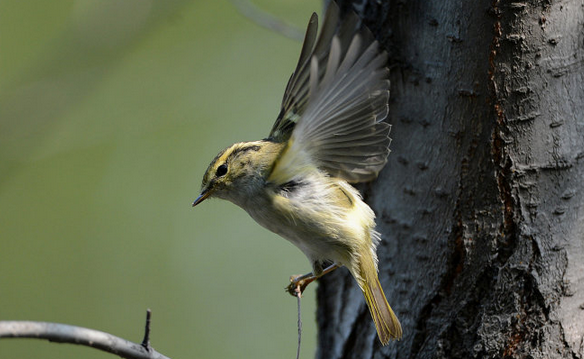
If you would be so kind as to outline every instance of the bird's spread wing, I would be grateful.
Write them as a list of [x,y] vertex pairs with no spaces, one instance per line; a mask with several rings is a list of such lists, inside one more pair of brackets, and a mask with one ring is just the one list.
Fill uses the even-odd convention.
[[342,178],[350,182],[360,182],[374,179],[385,164],[389,153],[389,137],[390,125],[382,121],[386,118],[388,111],[389,85],[389,72],[386,67],[387,55],[379,46],[367,29],[357,27],[359,20],[356,14],[350,13],[340,22],[338,5],[331,1],[326,13],[322,30],[316,40],[317,18],[314,14],[309,23],[299,62],[287,85],[280,113],[269,136],[271,140],[281,142],[287,141],[287,145],[276,165],[270,177],[285,180],[293,177],[303,164],[316,166],[327,172],[330,176]]
[[308,100],[308,75],[307,66],[310,62],[310,59],[316,38],[318,27],[318,17],[314,12],[310,19],[305,36],[299,60],[297,66],[289,80],[282,101],[280,113],[270,133],[269,138],[279,142],[284,142],[288,140],[300,115],[304,113]]

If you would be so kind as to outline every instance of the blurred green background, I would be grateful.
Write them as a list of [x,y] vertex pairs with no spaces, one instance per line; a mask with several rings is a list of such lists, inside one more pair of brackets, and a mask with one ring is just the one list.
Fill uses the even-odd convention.
[[[289,243],[260,227],[242,210],[229,203],[214,199],[192,210],[191,203],[198,193],[203,172],[218,151],[235,142],[265,138],[276,116],[286,82],[298,59],[301,43],[261,27],[240,15],[229,1],[84,0],[52,1],[0,1],[0,320],[33,320],[59,322],[97,329],[138,342],[142,338],[146,307],[153,309],[152,344],[159,352],[174,358],[294,358],[296,347],[296,299],[283,292],[289,275],[310,271],[306,258]],[[107,354],[88,348],[33,340],[0,339],[0,358],[112,358]],[[312,11],[321,12],[322,3],[317,0],[254,0],[257,5],[303,30]],[[315,356],[315,286],[306,291],[303,302],[303,359]]]

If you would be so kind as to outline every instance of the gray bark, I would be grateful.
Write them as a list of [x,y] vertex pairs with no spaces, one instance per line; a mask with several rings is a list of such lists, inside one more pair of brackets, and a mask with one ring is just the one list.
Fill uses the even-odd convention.
[[318,290],[318,358],[584,358],[584,3],[580,0],[527,2],[475,1],[354,1],[337,1],[344,10],[354,7],[390,53],[391,91],[389,122],[393,124],[390,161],[376,182],[359,187],[377,214],[378,228],[384,237],[379,249],[380,279],[389,301],[403,325],[404,339],[381,348],[360,291],[346,270],[338,270],[322,278]]

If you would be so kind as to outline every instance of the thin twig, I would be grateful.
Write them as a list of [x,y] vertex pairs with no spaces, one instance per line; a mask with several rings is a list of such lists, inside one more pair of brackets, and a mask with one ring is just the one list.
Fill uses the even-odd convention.
[[151,310],[147,309],[146,323],[145,328],[145,332],[143,340],[141,344],[149,353],[152,349],[150,345],[150,337],[149,339],[150,334],[151,314]]
[[135,343],[101,331],[59,323],[24,321],[0,321],[0,338],[24,338],[45,339],[52,342],[76,344],[87,346],[117,355],[123,358],[132,359],[170,359],[151,348],[148,352],[141,344]]
[[298,337],[297,352],[296,359],[300,359],[301,339],[302,330],[301,311],[301,302],[302,292],[301,292],[299,287],[296,288],[298,288],[296,298],[297,296],[298,319],[297,317],[298,333]]
[[278,33],[286,37],[299,41],[303,41],[304,34],[300,29],[284,22],[273,15],[262,10],[251,2],[250,0],[230,0],[240,13],[257,24],[263,27]]

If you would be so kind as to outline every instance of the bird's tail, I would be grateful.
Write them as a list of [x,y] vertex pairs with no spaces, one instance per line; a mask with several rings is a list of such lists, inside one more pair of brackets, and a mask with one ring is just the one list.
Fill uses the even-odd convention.
[[372,258],[367,258],[367,256],[361,256],[362,262],[359,267],[361,280],[360,286],[363,292],[377,331],[380,340],[383,345],[387,345],[390,339],[401,339],[402,335],[402,329],[399,321],[387,301],[379,281],[376,269]]

